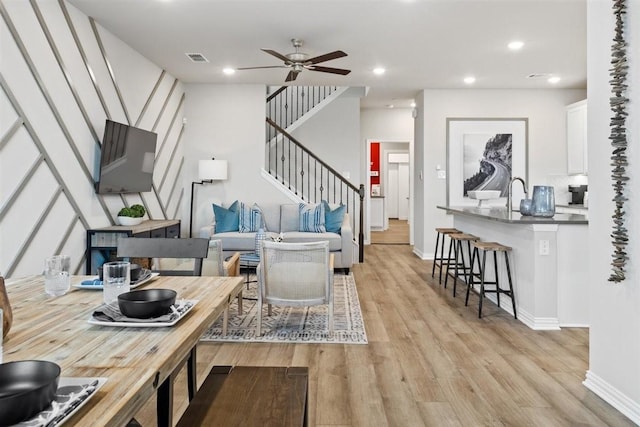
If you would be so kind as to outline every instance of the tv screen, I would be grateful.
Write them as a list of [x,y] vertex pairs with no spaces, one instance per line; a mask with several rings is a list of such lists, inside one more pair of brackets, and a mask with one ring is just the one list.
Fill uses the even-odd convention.
[[151,191],[157,138],[157,134],[152,132],[115,122],[110,120],[106,120],[101,152],[99,180],[96,185],[96,190],[98,194],[144,192]]

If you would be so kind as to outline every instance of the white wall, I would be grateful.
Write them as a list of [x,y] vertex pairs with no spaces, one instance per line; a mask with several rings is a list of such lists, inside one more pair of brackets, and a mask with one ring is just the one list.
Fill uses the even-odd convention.
[[625,32],[629,48],[628,55],[630,67],[628,77],[629,88],[627,95],[631,100],[628,109],[627,127],[629,168],[627,173],[631,178],[627,186],[628,201],[625,205],[625,217],[630,239],[628,247],[627,279],[618,285],[609,281],[611,256],[613,249],[609,235],[612,229],[613,197],[610,174],[611,147],[608,140],[610,111],[608,101],[611,94],[608,83],[614,22],[610,1],[588,1],[588,87],[589,215],[589,240],[590,254],[588,266],[591,279],[589,286],[591,304],[589,369],[585,385],[630,418],[635,423],[640,424],[640,308],[640,272],[636,264],[640,254],[638,246],[640,231],[640,199],[636,194],[640,184],[637,172],[640,161],[640,108],[637,102],[640,98],[640,29],[636,24],[640,19],[640,0],[629,0]]
[[[421,142],[420,136],[416,135],[415,148],[417,174],[422,168],[424,172],[424,183],[420,186],[420,180],[416,180],[415,200],[416,204],[415,239],[414,252],[424,258],[432,258],[435,244],[435,227],[452,226],[452,218],[435,206],[446,205],[446,180],[437,179],[436,170],[437,164],[446,169],[446,118],[451,117],[491,118],[528,117],[529,132],[528,137],[528,187],[546,183],[549,175],[566,173],[566,143],[565,106],[586,97],[585,90],[424,90],[418,100],[418,117],[422,117],[424,128]],[[419,198],[423,198],[423,206],[417,206]]]
[[213,216],[211,203],[223,204],[227,205],[237,200],[249,203],[271,202],[280,203],[290,202],[285,196],[262,178],[261,171],[264,167],[265,143],[265,106],[266,98],[265,85],[232,85],[186,84],[185,117],[187,121],[184,138],[186,143],[184,186],[186,196],[183,213],[183,235],[188,234],[189,202],[192,181],[198,181],[197,162],[201,159],[215,158],[228,161],[228,180],[195,186],[195,196],[193,226],[193,234],[197,235],[199,228],[211,223]]
[[[211,203],[228,204],[237,199],[251,203],[255,202],[288,203],[292,201],[261,176],[265,161],[265,121],[266,87],[262,85],[232,85],[186,84],[185,116],[187,123],[184,137],[186,145],[184,184],[186,197],[183,213],[183,234],[188,234],[189,202],[192,181],[198,181],[197,160],[213,157],[229,161],[229,180],[195,186],[193,232],[195,236],[200,227],[210,224],[212,219]],[[332,102],[291,133],[294,137],[340,173],[349,172],[352,184],[360,185],[359,101],[358,97],[342,97]]]
[[[180,140],[181,123],[172,120],[181,110],[182,89],[180,83],[97,24],[95,35],[89,18],[66,2],[2,0],[3,16],[0,20],[0,73],[4,81],[0,89],[0,273],[10,278],[41,273],[44,257],[63,252],[71,256],[73,273],[84,273],[86,229],[111,225],[119,209],[126,204],[144,203],[152,219],[175,218],[180,200],[180,189],[172,186],[179,174],[182,155]],[[131,124],[158,133],[154,181],[157,191],[120,196],[95,194],[94,181],[98,175],[101,142],[106,117],[127,124],[127,115]],[[110,76],[105,57],[110,63],[114,76]],[[80,47],[74,42],[73,31],[78,35]],[[43,23],[39,22],[36,12],[41,13]],[[95,81],[88,72],[87,66],[91,67]],[[88,60],[85,65],[80,48]],[[46,33],[51,35],[52,44],[47,40]],[[101,52],[99,41],[103,45],[105,56]]]
[[358,187],[362,182],[360,168],[361,162],[360,143],[360,102],[359,98],[345,96],[334,100],[307,121],[303,125],[292,132],[292,136],[343,175],[347,172],[350,176],[349,181]]

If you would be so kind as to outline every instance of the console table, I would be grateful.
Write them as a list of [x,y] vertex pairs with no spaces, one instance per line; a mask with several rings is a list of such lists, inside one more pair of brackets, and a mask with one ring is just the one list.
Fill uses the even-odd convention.
[[180,236],[180,220],[147,220],[138,225],[132,226],[111,226],[95,229],[87,230],[86,245],[87,262],[86,263],[86,274],[95,276],[97,267],[103,263],[96,262],[96,258],[101,257],[108,261],[111,253],[117,249],[117,242],[120,237],[175,238]]

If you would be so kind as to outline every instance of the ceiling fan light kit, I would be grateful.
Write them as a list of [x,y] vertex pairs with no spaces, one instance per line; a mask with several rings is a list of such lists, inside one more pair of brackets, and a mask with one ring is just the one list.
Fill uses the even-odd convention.
[[316,64],[348,56],[345,52],[339,50],[313,57],[306,53],[299,51],[303,44],[302,40],[293,38],[291,41],[296,52],[286,54],[282,54],[274,50],[263,48],[261,50],[283,61],[284,65],[278,66],[269,66],[245,67],[237,68],[237,70],[266,69],[267,68],[291,68],[286,77],[285,82],[295,81],[299,73],[306,69],[312,71],[343,75],[349,74],[351,70],[314,65]]

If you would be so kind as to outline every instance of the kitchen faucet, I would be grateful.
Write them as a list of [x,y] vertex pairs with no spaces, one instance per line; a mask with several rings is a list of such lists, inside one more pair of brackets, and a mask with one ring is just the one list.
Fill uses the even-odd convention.
[[507,212],[511,212],[512,208],[512,188],[514,181],[520,181],[522,184],[524,191],[525,197],[526,199],[528,195],[527,186],[523,178],[519,177],[513,177],[510,182],[508,187],[507,202]]

